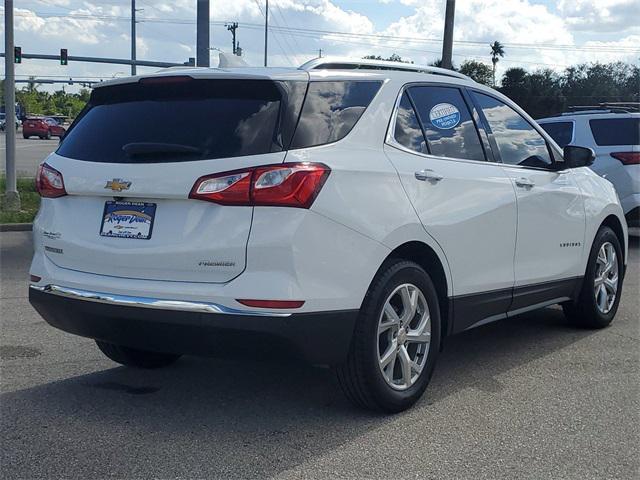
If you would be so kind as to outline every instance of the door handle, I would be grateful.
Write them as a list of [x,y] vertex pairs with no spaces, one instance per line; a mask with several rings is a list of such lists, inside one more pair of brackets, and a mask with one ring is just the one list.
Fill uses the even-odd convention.
[[414,173],[416,179],[422,181],[430,181],[437,182],[443,179],[443,176],[429,169],[424,169]]
[[527,188],[531,188],[535,186],[535,182],[527,178],[521,177],[523,178],[516,179],[515,182],[517,186]]

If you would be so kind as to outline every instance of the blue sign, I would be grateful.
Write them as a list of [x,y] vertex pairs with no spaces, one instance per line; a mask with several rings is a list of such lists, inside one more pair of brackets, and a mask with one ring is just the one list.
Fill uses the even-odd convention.
[[459,124],[461,118],[459,110],[454,105],[447,103],[441,103],[434,106],[429,113],[430,122],[437,128],[442,129],[449,129],[453,128]]

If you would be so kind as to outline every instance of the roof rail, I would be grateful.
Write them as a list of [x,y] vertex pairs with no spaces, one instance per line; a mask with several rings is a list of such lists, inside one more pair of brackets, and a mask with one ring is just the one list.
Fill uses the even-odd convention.
[[640,112],[640,102],[602,102],[595,105],[576,105],[567,107],[571,111],[566,114],[594,113],[633,113]]
[[446,69],[433,66],[420,65],[408,63],[370,59],[358,59],[343,57],[323,57],[313,59],[298,67],[303,70],[328,69],[343,69],[347,70],[358,69],[385,70],[402,71],[432,74],[440,75],[473,81],[471,78],[461,73]]

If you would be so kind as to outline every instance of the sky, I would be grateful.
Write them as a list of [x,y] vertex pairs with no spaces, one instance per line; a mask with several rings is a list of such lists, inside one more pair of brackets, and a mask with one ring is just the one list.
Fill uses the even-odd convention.
[[[456,0],[453,59],[456,66],[468,58],[491,64],[488,44],[497,40],[505,45],[505,56],[498,64],[498,77],[508,68],[518,66],[531,70],[549,68],[560,71],[572,64],[597,61],[604,62],[621,60],[636,64],[640,61],[640,0]],[[445,0],[270,0],[269,66],[295,67],[320,54],[359,57],[369,54],[388,56],[394,53],[420,64],[432,62],[441,56]],[[59,54],[59,48],[67,48],[70,55],[129,58],[131,0],[15,0],[15,43],[26,53]],[[195,0],[137,0],[137,59],[182,62],[195,55]],[[237,33],[244,59],[251,65],[262,66],[264,43],[264,0],[211,0],[211,66],[217,66],[219,51],[231,52],[231,34],[223,24],[234,21],[240,24]],[[54,61],[24,59],[22,64],[16,65],[16,76],[23,79],[32,76],[52,78],[105,79],[129,74],[129,66],[71,62],[65,67]],[[138,68],[139,74],[158,69]],[[4,17],[1,40],[4,52]],[[67,91],[76,91],[77,87],[67,87]],[[4,76],[4,61],[0,70]]]

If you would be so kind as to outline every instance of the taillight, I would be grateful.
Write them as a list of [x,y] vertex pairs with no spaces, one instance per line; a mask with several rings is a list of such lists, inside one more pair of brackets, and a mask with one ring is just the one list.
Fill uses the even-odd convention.
[[615,152],[610,154],[614,158],[620,161],[625,165],[635,165],[640,164],[640,152]]
[[273,165],[256,167],[243,170],[227,172],[201,177],[195,183],[190,193],[189,198],[208,201],[224,205],[261,206],[281,206],[303,208],[309,208],[319,193],[331,170],[326,165],[318,163],[284,163]]
[[55,198],[67,195],[64,185],[62,174],[44,162],[38,168],[36,179],[36,189],[41,197],[50,198]]

